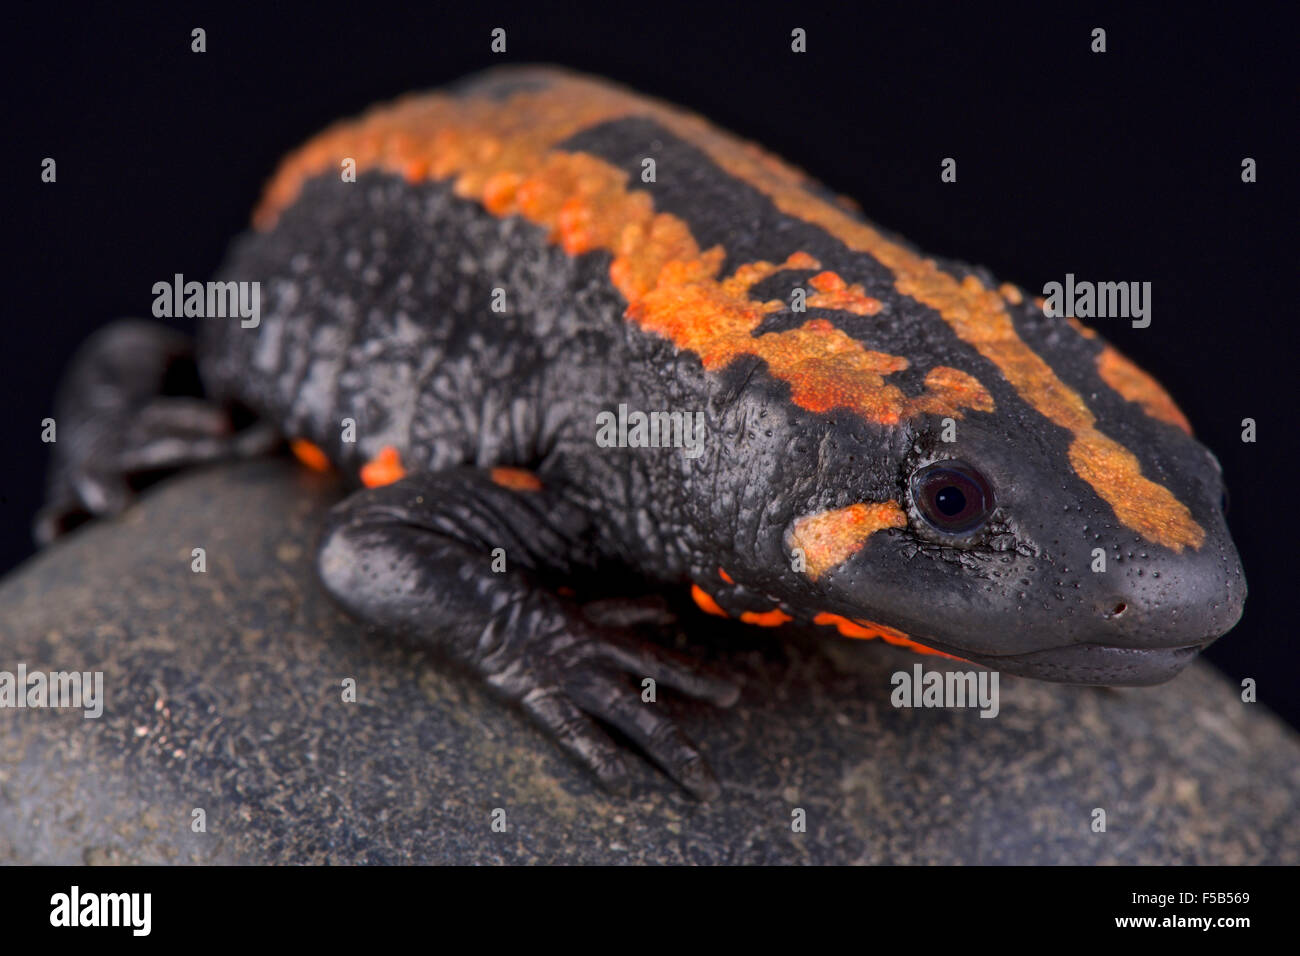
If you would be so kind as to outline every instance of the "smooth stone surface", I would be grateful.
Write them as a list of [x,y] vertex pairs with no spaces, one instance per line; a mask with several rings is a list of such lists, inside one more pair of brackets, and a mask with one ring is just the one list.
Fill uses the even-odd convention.
[[[191,473],[157,488],[120,520],[89,526],[25,565],[0,584],[0,670],[103,670],[108,701],[102,719],[86,720],[79,711],[0,710],[0,862],[326,862],[1195,863],[1300,863],[1300,739],[1260,705],[1242,703],[1234,686],[1199,661],[1170,685],[1140,689],[1077,688],[1002,677],[1000,716],[982,720],[975,711],[894,709],[889,675],[921,659],[876,641],[788,637],[682,612],[695,648],[744,679],[743,700],[729,711],[714,711],[661,690],[660,701],[704,749],[723,782],[724,796],[710,805],[696,804],[646,767],[631,798],[604,794],[523,718],[421,652],[367,633],[335,608],[314,581],[311,558],[319,515],[340,494],[333,483],[280,459]],[[355,677],[360,702],[342,702],[341,681]],[[194,547],[206,548],[207,573],[190,571]],[[807,811],[807,833],[791,832],[793,809]],[[507,833],[491,831],[493,808],[506,810]],[[1107,833],[1089,829],[1097,806],[1107,813]],[[195,807],[206,811],[206,834],[190,830]]]

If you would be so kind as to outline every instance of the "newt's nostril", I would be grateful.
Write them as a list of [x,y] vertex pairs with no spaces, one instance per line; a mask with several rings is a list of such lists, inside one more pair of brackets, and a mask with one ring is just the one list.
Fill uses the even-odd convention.
[[1103,618],[1108,619],[1113,619],[1123,616],[1128,609],[1127,601],[1114,599],[1114,603],[1108,606],[1099,606],[1098,610]]

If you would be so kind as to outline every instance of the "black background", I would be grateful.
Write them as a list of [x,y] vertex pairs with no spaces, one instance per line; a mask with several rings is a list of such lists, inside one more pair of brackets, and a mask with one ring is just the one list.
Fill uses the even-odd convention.
[[[801,166],[928,252],[978,263],[1031,291],[1072,271],[1082,279],[1152,281],[1153,323],[1143,331],[1111,319],[1091,323],[1166,385],[1226,469],[1231,496],[1230,520],[1251,587],[1244,618],[1207,656],[1232,676],[1257,678],[1262,700],[1300,726],[1300,656],[1292,620],[1299,478],[1292,460],[1296,374],[1295,129],[1298,111],[1293,28],[1279,8],[1216,7],[1205,16],[1101,6],[984,9],[912,4],[861,4],[830,12],[793,4],[778,8],[609,3],[582,9],[549,4],[420,4],[410,11],[369,2],[334,6],[47,9],[8,12],[2,40],[8,134],[3,152],[7,307],[0,344],[0,444],[7,465],[0,480],[0,572],[31,555],[30,520],[39,503],[47,455],[38,437],[61,367],[88,332],[117,317],[149,317],[156,280],[209,277],[247,217],[279,157],[328,123],[383,99],[502,62],[553,62],[597,73],[694,109]],[[1258,160],[1258,183],[1242,184],[1239,165],[1246,155]],[[958,183],[940,183],[940,160],[958,159]],[[490,30],[507,29],[507,54],[489,52]],[[1090,30],[1107,29],[1108,53],[1090,53]],[[57,159],[58,184],[40,183],[40,162]],[[207,30],[207,53],[190,53],[190,29]],[[790,31],[807,29],[808,53],[790,52]],[[1244,417],[1258,420],[1258,443],[1239,440]]]

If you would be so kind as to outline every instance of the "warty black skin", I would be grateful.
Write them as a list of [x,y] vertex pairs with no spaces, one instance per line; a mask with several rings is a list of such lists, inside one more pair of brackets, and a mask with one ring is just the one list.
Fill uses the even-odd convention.
[[[718,787],[699,753],[657,706],[643,704],[631,673],[726,706],[738,692],[724,680],[591,621],[555,587],[569,577],[630,570],[667,588],[699,581],[731,615],[780,607],[805,626],[818,611],[882,622],[962,658],[1030,676],[1083,683],[1142,684],[1168,679],[1240,617],[1246,585],[1220,510],[1223,479],[1206,448],[1112,392],[1095,373],[1093,345],[1029,305],[1012,310],[1018,333],[1089,403],[1105,432],[1138,455],[1144,474],[1170,488],[1207,532],[1203,547],[1181,554],[1141,541],[1067,465],[1068,434],[1031,409],[993,367],[926,307],[896,292],[889,269],[812,226],[787,215],[651,120],[627,119],[585,131],[567,145],[636,172],[643,156],[656,155],[655,207],[685,219],[702,247],[722,243],[733,266],[803,250],[886,304],[887,323],[825,309],[771,314],[759,333],[825,317],[875,350],[906,356],[912,367],[890,379],[914,395],[927,369],[946,364],[974,374],[995,397],[995,413],[966,412],[953,443],[943,443],[933,415],[880,427],[844,411],[817,415],[799,408],[758,358],[741,358],[719,373],[623,317],[626,304],[610,282],[608,253],[569,256],[524,219],[495,217],[442,182],[413,183],[376,171],[346,185],[332,175],[311,180],[271,231],[240,238],[219,278],[261,282],[262,323],[244,330],[237,319],[206,319],[197,358],[211,399],[249,407],[283,434],[317,443],[350,479],[386,444],[399,448],[408,477],[387,487],[359,490],[336,508],[322,534],[319,567],[327,589],[359,620],[438,649],[528,712],[608,784],[625,779],[621,754],[590,717],[618,727],[687,788],[708,798]],[[794,519],[854,502],[899,499],[911,510],[908,527],[875,533],[862,551],[816,581],[792,567],[786,539]],[[908,477],[917,467],[948,458],[977,466],[996,489],[998,508],[985,528],[961,541],[937,533],[909,506]],[[691,460],[678,449],[597,448],[597,414],[623,405],[643,411],[703,411],[707,428],[703,454]],[[493,466],[528,468],[543,482],[541,491],[511,491],[488,479]],[[811,273],[791,269],[762,282],[753,295],[785,300]],[[56,468],[56,483],[91,467],[86,455]],[[1107,551],[1109,573],[1090,572],[1095,547]],[[492,549],[505,548],[509,571],[491,570]],[[343,419],[356,421],[356,443],[343,442]],[[496,288],[506,292],[505,313],[489,308]]]

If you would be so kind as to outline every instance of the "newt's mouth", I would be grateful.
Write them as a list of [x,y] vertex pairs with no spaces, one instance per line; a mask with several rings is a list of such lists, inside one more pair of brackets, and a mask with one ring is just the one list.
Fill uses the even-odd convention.
[[968,660],[1001,672],[1055,682],[1120,686],[1139,686],[1157,684],[1171,679],[1184,669],[1198,653],[1208,646],[1208,642],[1172,647],[1142,648],[1089,644],[1071,645],[1005,656],[982,656],[966,655]]

